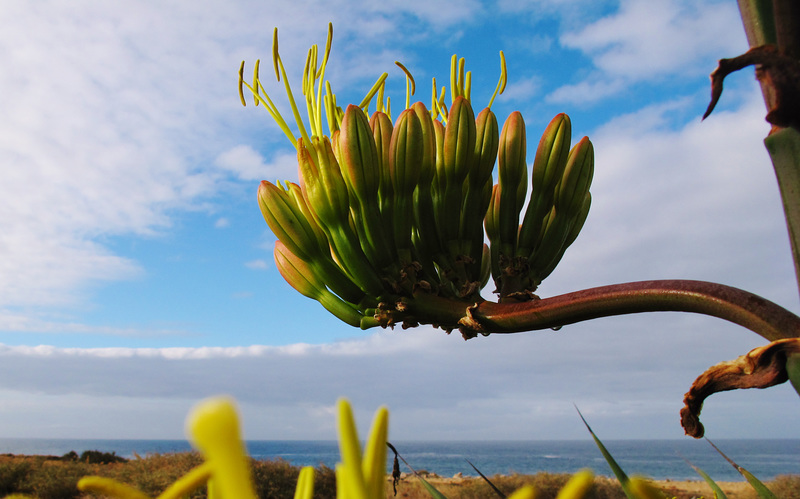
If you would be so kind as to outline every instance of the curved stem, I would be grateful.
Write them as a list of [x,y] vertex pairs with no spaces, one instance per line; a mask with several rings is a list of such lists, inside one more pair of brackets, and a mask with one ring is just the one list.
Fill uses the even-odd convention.
[[698,313],[724,319],[749,329],[771,341],[800,336],[800,317],[772,302],[743,290],[711,282],[687,280],[654,280],[611,285],[588,289],[548,298],[516,303],[499,303],[484,301],[465,308],[465,303],[433,296],[419,295],[408,305],[411,313],[420,322],[440,325],[445,328],[459,327],[466,338],[480,333],[510,333],[552,328],[597,318],[646,312],[669,311]]

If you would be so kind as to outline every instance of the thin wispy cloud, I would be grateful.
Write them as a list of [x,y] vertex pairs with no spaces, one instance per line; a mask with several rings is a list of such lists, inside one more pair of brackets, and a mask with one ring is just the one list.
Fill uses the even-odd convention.
[[682,0],[626,0],[620,3],[618,11],[574,31],[567,31],[560,37],[560,43],[565,47],[579,50],[590,57],[596,70],[582,81],[565,85],[558,89],[549,97],[555,103],[582,103],[599,100],[617,94],[634,83],[645,81],[653,82],[680,75],[684,77],[710,73],[719,58],[744,51],[747,47],[743,30],[731,28],[741,24],[736,4],[728,2],[708,2],[700,3]]

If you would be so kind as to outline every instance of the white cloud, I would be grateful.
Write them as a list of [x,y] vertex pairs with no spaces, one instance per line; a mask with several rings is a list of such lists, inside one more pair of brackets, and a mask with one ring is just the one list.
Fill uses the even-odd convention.
[[502,95],[503,100],[516,101],[529,100],[539,92],[541,85],[541,78],[537,76],[529,76],[531,77],[521,78],[508,83]]
[[75,322],[55,321],[49,321],[23,314],[0,310],[0,330],[8,332],[65,334],[86,334],[125,337],[159,337],[181,335],[186,335],[186,331],[157,328],[99,326]]
[[[333,438],[329,408],[339,396],[349,397],[365,420],[380,405],[387,404],[392,412],[392,438],[587,438],[571,403],[576,402],[595,425],[606,428],[604,438],[652,438],[681,436],[676,416],[688,384],[706,367],[758,341],[733,333],[737,328],[701,318],[686,318],[672,315],[662,323],[668,327],[682,325],[688,330],[642,333],[641,327],[649,321],[621,320],[567,327],[557,334],[550,331],[479,338],[468,342],[428,328],[404,331],[382,331],[357,339],[324,345],[255,346],[230,348],[98,349],[0,346],[0,391],[9,410],[0,411],[0,428],[26,429],[16,436],[96,436],[140,438],[181,438],[177,430],[190,402],[223,392],[235,396],[243,408],[247,438]],[[797,402],[786,386],[764,391],[743,391],[716,404],[713,396],[706,404],[706,421],[713,436],[716,423],[737,435],[774,435],[770,428],[781,427],[781,437],[800,435],[798,421],[793,417]],[[156,431],[120,413],[138,414],[144,422],[164,416],[170,423]],[[693,355],[675,355],[674,343],[693,339],[699,348]],[[24,404],[40,408],[27,427],[20,421],[30,413]],[[702,346],[725,338],[728,344],[710,349]],[[90,411],[71,411],[80,404],[97,409]],[[696,338],[699,331],[704,331],[702,344]],[[623,422],[636,422],[636,431]],[[115,400],[102,407],[100,400]]]
[[267,164],[263,156],[248,145],[238,145],[224,152],[216,158],[215,163],[220,167],[235,174],[240,180],[253,181],[282,179],[292,179],[297,177],[297,161],[295,152],[280,151],[275,154],[271,163]]
[[580,104],[596,102],[602,99],[616,94],[625,88],[626,84],[622,79],[606,79],[605,76],[596,73],[592,79],[585,80],[575,84],[569,84],[559,87],[546,97],[546,101],[554,103],[567,103]]
[[256,260],[249,261],[245,263],[245,266],[253,270],[265,270],[269,268],[269,264],[264,260],[258,259]]
[[215,221],[214,226],[215,228],[220,229],[226,228],[230,226],[230,221],[229,219],[224,217],[220,217]]
[[719,58],[735,55],[746,50],[747,46],[738,11],[734,3],[713,1],[697,2],[681,0],[623,0],[616,12],[575,31],[566,32],[559,40],[563,46],[579,50],[588,55],[597,69],[584,81],[562,87],[551,98],[558,102],[585,102],[593,98],[597,100],[620,91],[631,83],[642,81],[657,81],[666,76],[680,75],[684,77],[710,73]]

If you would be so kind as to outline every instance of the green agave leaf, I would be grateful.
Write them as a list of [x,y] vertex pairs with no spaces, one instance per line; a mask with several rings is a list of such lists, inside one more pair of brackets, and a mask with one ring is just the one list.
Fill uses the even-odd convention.
[[764,499],[778,499],[764,484],[748,471],[736,463],[726,455],[715,445],[708,439],[705,440],[725,459],[744,477],[757,493],[759,498]]
[[387,446],[394,452],[396,456],[400,458],[403,462],[414,474],[421,482],[423,486],[430,495],[435,499],[447,499],[447,497],[445,496],[432,485],[421,476],[414,468],[410,466],[408,462],[398,453],[396,449],[391,443],[387,442]]
[[438,499],[447,499],[446,497],[428,482],[421,476],[417,474],[418,479],[420,480],[427,491],[433,498]]
[[792,354],[787,357],[786,366],[787,373],[789,377],[790,382],[800,396],[800,354]]
[[711,477],[707,474],[701,469],[690,462],[684,458],[684,461],[695,470],[696,473],[701,476],[712,489],[715,499],[727,499],[726,495]]
[[581,418],[587,429],[589,431],[598,447],[615,475],[628,499],[637,499],[636,495],[630,490],[629,483],[630,479],[621,468],[593,431],[579,410],[576,405],[576,410]]

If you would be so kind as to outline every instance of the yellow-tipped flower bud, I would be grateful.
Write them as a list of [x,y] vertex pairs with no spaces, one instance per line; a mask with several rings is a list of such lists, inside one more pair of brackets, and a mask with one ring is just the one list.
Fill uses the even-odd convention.
[[303,139],[298,139],[298,166],[301,182],[301,188],[305,192],[308,203],[320,226],[325,227],[333,227],[348,224],[349,210],[348,191],[343,179],[328,138],[324,137],[321,141],[317,138],[312,139],[314,151],[319,154],[313,155]]
[[[312,218],[307,218],[303,209],[297,204],[298,200],[283,189],[267,181],[262,181],[258,190],[258,200],[261,211],[268,225],[277,238],[295,254],[304,259],[310,260],[319,256],[323,248],[327,249],[327,242],[324,235]],[[304,209],[306,203],[301,199]]]
[[359,313],[354,307],[331,292],[317,273],[317,269],[308,262],[303,260],[291,252],[280,241],[276,241],[274,251],[275,263],[282,277],[297,291],[307,297],[317,300],[330,312],[344,322],[352,326],[361,327],[363,314]]

